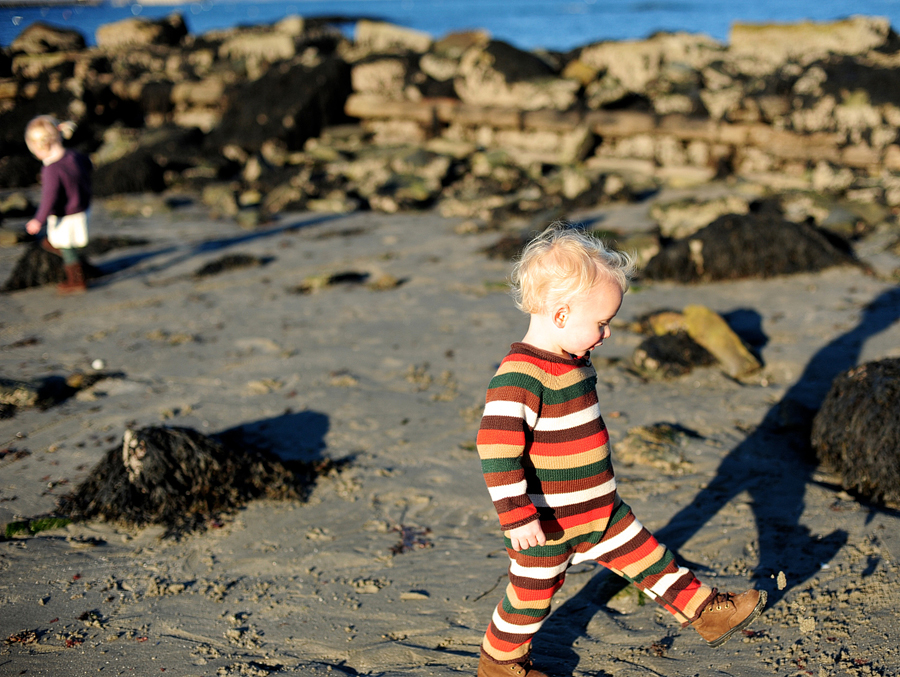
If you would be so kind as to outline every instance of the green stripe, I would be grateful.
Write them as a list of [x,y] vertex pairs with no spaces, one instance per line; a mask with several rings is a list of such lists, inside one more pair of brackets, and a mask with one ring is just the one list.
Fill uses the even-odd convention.
[[542,397],[543,403],[547,405],[555,405],[562,404],[577,399],[596,390],[596,378],[587,378],[579,382],[568,387],[557,390],[546,388]]
[[647,577],[661,573],[674,559],[673,555],[667,548],[664,552],[663,557],[656,563],[650,566],[635,577],[635,582],[641,582]]
[[482,459],[481,463],[483,474],[494,473],[498,473],[522,470],[521,457],[513,457],[511,458],[496,458]]
[[630,507],[624,503],[620,503],[611,516],[610,519],[608,528],[614,525],[619,521],[627,516],[631,511]]
[[[573,538],[563,543],[550,545],[538,546],[533,546],[526,549],[528,555],[538,557],[555,557],[567,553],[582,543],[589,543],[594,546],[601,541],[603,537],[603,533],[598,531],[592,531]],[[504,539],[507,549],[512,547],[511,540],[504,535]]]
[[599,475],[608,471],[610,464],[609,458],[604,458],[599,461],[578,467],[562,469],[555,469],[535,468],[535,475],[539,480],[549,482],[578,480]]
[[542,383],[537,379],[528,375],[516,372],[495,375],[490,382],[488,388],[490,390],[502,387],[514,387],[526,390],[539,397],[544,387]]
[[536,609],[526,608],[520,609],[513,607],[506,596],[504,596],[503,603],[503,608],[507,613],[531,617],[539,620],[549,614],[550,608],[542,609]]

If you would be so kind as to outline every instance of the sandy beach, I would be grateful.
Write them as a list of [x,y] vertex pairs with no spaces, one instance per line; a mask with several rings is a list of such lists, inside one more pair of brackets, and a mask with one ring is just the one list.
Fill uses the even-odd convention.
[[[175,675],[474,675],[481,636],[505,585],[507,558],[473,445],[486,385],[510,343],[522,338],[527,322],[503,290],[509,264],[482,254],[502,232],[458,233],[459,221],[432,212],[330,216],[294,212],[251,232],[228,220],[211,220],[202,205],[147,196],[146,215],[127,215],[120,198],[96,203],[92,234],[143,238],[148,244],[111,251],[94,261],[112,272],[82,296],[64,298],[48,287],[0,295],[0,375],[27,381],[101,370],[107,377],[55,407],[21,409],[0,424],[0,524],[51,512],[58,498],[75,487],[130,426],[175,425],[212,433],[239,427],[257,444],[287,459],[344,459],[340,469],[318,479],[307,502],[258,500],[207,530],[178,539],[161,539],[162,528],[130,529],[98,521],[0,541],[0,675],[160,674]],[[601,406],[610,429],[620,492],[641,520],[710,583],[723,589],[765,588],[771,604],[752,628],[716,651],[608,574],[589,566],[573,569],[535,646],[535,659],[553,675],[615,676],[900,675],[900,631],[895,604],[900,581],[900,513],[858,503],[811,459],[789,430],[774,425],[784,401],[815,407],[838,372],[861,362],[900,355],[900,297],[890,276],[900,263],[877,232],[856,245],[876,276],[851,267],[789,277],[701,285],[639,284],[627,295],[611,339],[595,354]],[[643,313],[701,303],[727,317],[738,331],[757,336],[764,369],[755,383],[741,385],[710,366],[670,382],[644,382],[626,368],[640,337],[629,325]],[[686,428],[677,471],[616,462],[616,446],[633,427],[670,422]],[[572,215],[626,234],[652,226],[645,202]],[[255,256],[260,265],[197,278],[198,269],[231,253]],[[24,245],[0,249],[0,277],[7,278]],[[343,273],[358,282],[317,287],[313,282]]]

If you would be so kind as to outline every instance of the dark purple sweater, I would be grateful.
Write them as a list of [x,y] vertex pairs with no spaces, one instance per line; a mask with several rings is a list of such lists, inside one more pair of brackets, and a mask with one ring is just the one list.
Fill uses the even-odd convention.
[[77,151],[67,149],[63,157],[58,161],[43,167],[41,172],[42,188],[41,203],[34,218],[44,225],[50,213],[60,217],[85,211],[90,205],[92,190],[91,184],[92,164],[88,157]]

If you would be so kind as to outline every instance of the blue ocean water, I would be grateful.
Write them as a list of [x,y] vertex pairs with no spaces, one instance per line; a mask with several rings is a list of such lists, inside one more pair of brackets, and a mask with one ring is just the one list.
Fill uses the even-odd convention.
[[245,24],[270,23],[292,14],[307,16],[341,16],[378,18],[428,32],[437,38],[449,32],[474,28],[485,28],[495,37],[525,49],[543,48],[562,51],[599,41],[643,38],[657,31],[684,31],[706,34],[726,43],[732,22],[764,22],[829,21],[857,14],[888,17],[895,28],[900,27],[900,0],[756,0],[752,2],[728,0],[284,0],[280,1],[204,0],[179,4],[106,3],[94,6],[62,4],[3,7],[0,0],[0,45],[8,45],[30,22],[39,21],[80,30],[91,45],[98,26],[131,16],[160,17],[175,11],[181,12],[193,34]]

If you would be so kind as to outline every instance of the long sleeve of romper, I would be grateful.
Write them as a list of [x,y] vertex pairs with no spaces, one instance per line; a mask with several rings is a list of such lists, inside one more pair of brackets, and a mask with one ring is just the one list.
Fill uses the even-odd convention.
[[477,447],[486,484],[504,531],[524,525],[539,518],[538,512],[527,492],[527,482],[525,466],[525,452],[533,436],[533,429],[540,411],[543,385],[533,372],[540,371],[527,361],[521,361],[511,354],[503,361],[488,387],[485,410],[477,436]]
[[41,175],[41,199],[40,204],[36,213],[34,219],[40,222],[42,226],[46,223],[48,217],[53,211],[58,198],[61,187],[61,178],[58,170],[49,165],[42,168]]

